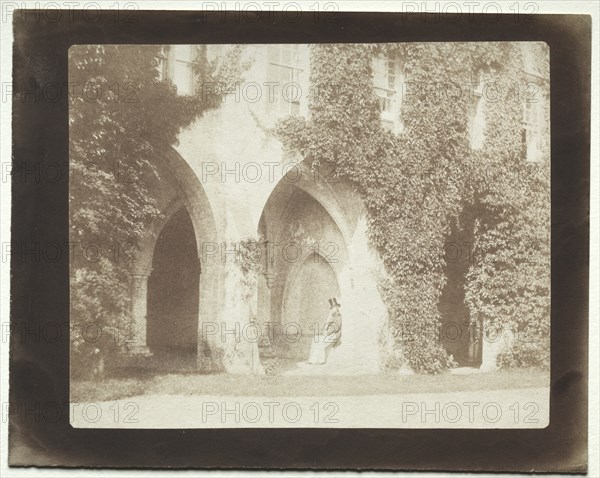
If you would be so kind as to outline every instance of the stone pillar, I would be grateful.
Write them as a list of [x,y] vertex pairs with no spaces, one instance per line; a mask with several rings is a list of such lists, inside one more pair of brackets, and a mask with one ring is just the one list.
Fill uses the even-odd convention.
[[276,275],[274,265],[274,258],[270,251],[269,245],[269,241],[265,241],[264,246],[264,253],[263,272],[259,275],[258,282],[259,293],[258,302],[258,313],[259,325],[269,341],[272,342],[274,331],[276,324],[272,323],[274,318],[271,310],[272,304],[272,289],[275,283]]
[[131,274],[132,278],[131,287],[131,311],[133,336],[129,342],[129,353],[136,355],[150,355],[146,340],[147,310],[147,288],[148,278],[152,269],[148,268],[145,269],[138,269]]
[[275,281],[276,277],[276,273],[272,271],[267,271],[262,274],[259,283],[263,292],[263,296],[264,314],[263,319],[268,322],[271,322],[273,318],[272,315],[271,305],[272,291]]
[[332,351],[328,363],[333,371],[339,374],[354,375],[379,373],[380,367],[379,334],[386,317],[387,311],[379,293],[377,281],[376,270],[380,265],[375,254],[369,247],[366,215],[360,215],[354,234],[347,245],[348,259],[338,274],[342,320],[342,334],[341,345]]
[[223,345],[221,341],[222,309],[223,302],[220,298],[221,291],[219,284],[222,280],[218,263],[204,262],[201,266],[199,281],[198,333],[197,365],[198,369],[208,372],[221,372],[223,368]]
[[208,341],[214,337],[206,335],[208,332],[212,333],[216,327],[216,323],[208,323],[208,318],[205,313],[206,310],[213,310],[209,301],[214,300],[213,293],[211,285],[206,283],[208,279],[204,273],[200,272],[199,277],[199,289],[198,320],[197,369],[205,372],[212,371],[213,367],[211,345]]

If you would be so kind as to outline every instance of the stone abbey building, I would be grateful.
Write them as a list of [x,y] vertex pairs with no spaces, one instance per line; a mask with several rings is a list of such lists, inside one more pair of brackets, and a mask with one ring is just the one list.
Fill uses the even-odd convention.
[[[310,45],[255,45],[244,50],[250,66],[239,84],[225,96],[219,108],[207,112],[179,135],[179,142],[166,157],[156,161],[159,178],[151,186],[163,215],[146,233],[132,277],[132,315],[138,334],[130,351],[143,361],[151,354],[155,359],[181,357],[202,370],[221,367],[231,373],[263,373],[262,350],[276,347],[278,355],[294,363],[307,360],[312,339],[328,316],[330,297],[340,301],[343,320],[342,341],[322,368],[323,373],[355,374],[379,372],[381,337],[387,313],[377,285],[383,268],[377,253],[369,245],[365,210],[358,193],[327,170],[310,169],[297,153],[286,151],[272,129],[278,120],[288,115],[308,115]],[[392,58],[374,58],[374,90],[380,100],[381,121],[392,133],[400,133],[403,78],[400,64]],[[192,45],[177,45],[166,49],[160,65],[162,77],[171,79],[182,96],[195,91],[192,63],[197,48]],[[461,339],[448,349],[466,364],[487,369],[494,367],[498,344],[477,338],[475,347],[465,327]],[[476,87],[470,121],[473,148],[481,145],[483,128],[481,88]],[[524,139],[530,160],[535,160],[539,113],[528,111]],[[253,246],[252,260],[258,263],[257,274],[248,273],[239,263],[247,259],[244,247]],[[216,59],[222,47],[213,45],[208,52]]]

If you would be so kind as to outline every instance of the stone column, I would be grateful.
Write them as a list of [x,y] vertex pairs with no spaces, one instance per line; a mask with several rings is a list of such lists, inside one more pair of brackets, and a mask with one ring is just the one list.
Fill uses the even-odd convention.
[[260,327],[271,343],[274,336],[275,324],[273,323],[272,304],[272,289],[274,285],[276,277],[274,262],[274,255],[270,252],[269,241],[265,241],[264,246],[264,254],[263,271],[259,278],[259,315]]
[[379,292],[376,273],[381,263],[369,245],[366,215],[360,214],[354,233],[346,245],[348,258],[338,275],[342,320],[342,336],[341,345],[331,353],[331,367],[335,366],[341,374],[353,375],[379,373],[380,366],[379,334],[384,323],[387,311]]
[[147,288],[148,278],[152,269],[147,268],[137,270],[132,273],[131,294],[132,336],[129,342],[129,353],[136,355],[150,355],[146,340],[147,310]]
[[218,370],[218,366],[212,361],[217,359],[217,343],[216,332],[218,328],[218,318],[213,313],[215,309],[214,305],[217,300],[217,292],[214,286],[215,278],[208,273],[208,269],[215,266],[211,265],[201,264],[201,271],[199,275],[199,293],[198,316],[198,328],[197,365],[198,370],[209,372]]

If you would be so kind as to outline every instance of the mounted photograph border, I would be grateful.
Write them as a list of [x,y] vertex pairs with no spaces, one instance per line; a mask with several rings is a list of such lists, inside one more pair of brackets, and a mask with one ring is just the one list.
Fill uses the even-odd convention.
[[[247,18],[218,12],[167,11],[136,11],[116,16],[109,11],[73,10],[56,17],[13,11],[13,172],[53,162],[68,165],[68,95],[30,100],[18,93],[44,76],[54,82],[67,85],[68,48],[80,44],[319,43],[447,42],[492,41],[543,41],[549,45],[551,90],[552,253],[551,374],[550,426],[536,430],[294,429],[162,430],[76,429],[69,424],[69,335],[62,333],[52,341],[11,333],[9,403],[43,407],[53,403],[58,411],[49,420],[21,420],[18,414],[9,414],[9,465],[14,466],[37,466],[143,468],[393,470],[543,472],[586,472],[587,460],[588,313],[589,257],[591,51],[591,17],[583,15],[463,15],[388,13],[332,13],[319,17],[305,11],[292,17],[275,12],[256,13]],[[60,261],[27,260],[11,255],[11,330],[37,330],[46,324],[69,323],[69,258],[63,256]],[[24,180],[12,173],[12,244],[68,244],[68,173],[53,181]]]

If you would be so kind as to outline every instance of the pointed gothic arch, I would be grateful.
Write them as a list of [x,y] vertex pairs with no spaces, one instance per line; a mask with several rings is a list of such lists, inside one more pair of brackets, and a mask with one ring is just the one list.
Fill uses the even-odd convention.
[[132,302],[131,313],[136,332],[135,340],[130,347],[131,353],[146,355],[150,354],[147,342],[148,290],[148,280],[151,273],[157,242],[164,228],[177,212],[183,208],[187,211],[192,228],[196,246],[196,255],[199,264],[198,271],[198,328],[197,333],[198,365],[207,357],[206,344],[201,335],[202,324],[212,320],[217,316],[221,291],[219,286],[221,270],[219,262],[210,263],[206,261],[206,246],[217,244],[219,239],[217,225],[209,199],[196,175],[190,166],[172,147],[162,158],[154,163],[159,178],[155,184],[157,197],[170,198],[157,219],[149,227],[144,239],[139,246],[139,253],[132,271]]

